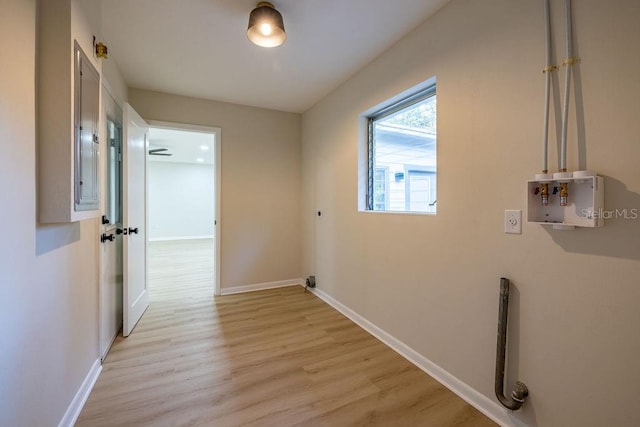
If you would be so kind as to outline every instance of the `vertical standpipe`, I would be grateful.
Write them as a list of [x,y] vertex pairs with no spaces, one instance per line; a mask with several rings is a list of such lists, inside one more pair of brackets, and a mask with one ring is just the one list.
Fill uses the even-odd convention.
[[516,381],[510,397],[505,397],[504,392],[505,365],[507,332],[508,312],[510,281],[505,278],[500,278],[500,297],[497,340],[495,381],[495,392],[496,396],[502,405],[511,410],[516,410],[522,407],[528,394],[528,389],[524,383]]
[[550,9],[549,0],[543,0],[544,10],[545,38],[545,50],[546,48],[545,65],[543,72],[545,75],[545,97],[543,136],[543,144],[542,149],[543,163],[542,174],[548,174],[548,135],[549,121],[550,95],[552,71],[557,68],[551,64],[551,39],[550,16]]
[[565,0],[566,37],[566,51],[567,57],[563,64],[566,67],[565,72],[565,81],[564,100],[562,122],[562,132],[560,156],[560,172],[567,172],[567,139],[569,112],[570,92],[570,88],[572,71],[572,67],[576,60],[573,56],[572,29],[572,21],[571,0]]

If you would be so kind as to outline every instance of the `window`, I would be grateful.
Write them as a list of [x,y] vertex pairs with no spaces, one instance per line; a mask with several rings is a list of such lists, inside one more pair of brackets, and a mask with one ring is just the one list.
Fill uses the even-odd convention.
[[122,181],[121,183],[122,171],[121,163],[122,157],[121,153],[122,147],[122,130],[120,125],[108,117],[107,122],[107,186],[106,215],[112,224],[118,224],[122,222]]
[[373,210],[384,210],[389,204],[388,177],[389,171],[388,167],[374,167],[373,178],[374,185],[373,188]]
[[426,213],[436,214],[437,192],[436,179],[437,175],[436,150],[436,94],[434,85],[375,112],[368,117],[368,135],[367,210]]

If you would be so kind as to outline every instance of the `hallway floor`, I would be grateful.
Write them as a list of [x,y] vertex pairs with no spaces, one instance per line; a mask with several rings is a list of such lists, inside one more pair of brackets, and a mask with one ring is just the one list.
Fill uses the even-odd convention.
[[104,363],[102,372],[78,420],[77,426],[178,426],[195,425],[218,426],[395,426],[487,426],[495,424],[451,392],[312,294],[297,286],[272,290],[213,298],[213,246],[201,241],[156,244],[151,250],[154,255],[150,277],[151,304],[130,337],[117,339]]

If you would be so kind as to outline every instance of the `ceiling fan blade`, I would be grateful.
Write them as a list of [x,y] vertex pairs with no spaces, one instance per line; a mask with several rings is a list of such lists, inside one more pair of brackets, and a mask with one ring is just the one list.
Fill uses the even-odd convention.
[[164,153],[168,151],[168,149],[166,148],[157,148],[153,149],[149,149],[148,153],[149,155],[164,156],[171,156],[174,154],[170,153]]

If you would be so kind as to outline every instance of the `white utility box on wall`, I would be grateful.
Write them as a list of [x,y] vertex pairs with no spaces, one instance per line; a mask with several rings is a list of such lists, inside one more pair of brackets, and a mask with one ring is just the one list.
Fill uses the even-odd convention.
[[[527,202],[527,222],[551,225],[555,229],[561,229],[568,230],[577,227],[600,227],[604,225],[604,219],[602,214],[604,207],[604,178],[590,171],[579,171],[575,172],[542,175],[537,175],[535,180],[528,181],[527,186],[528,197]],[[566,205],[561,205],[561,190],[563,185],[566,185]],[[543,203],[543,192],[548,192],[546,204]]]

